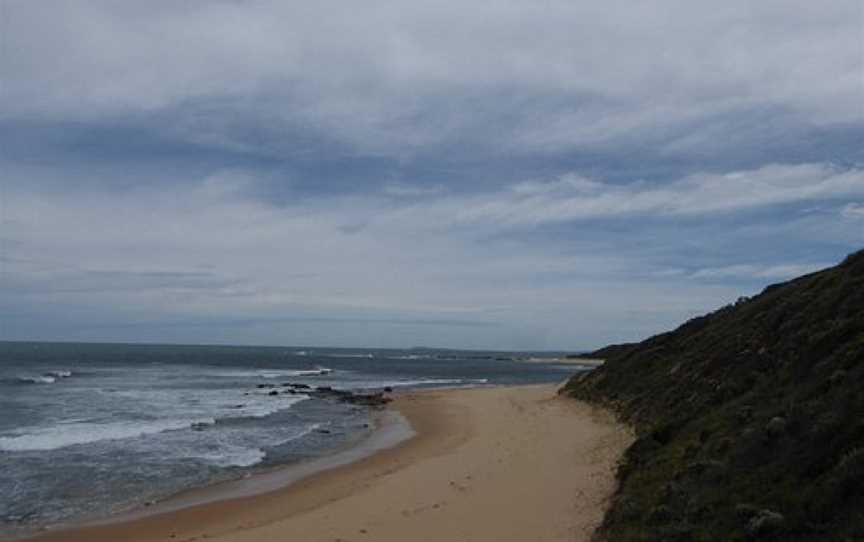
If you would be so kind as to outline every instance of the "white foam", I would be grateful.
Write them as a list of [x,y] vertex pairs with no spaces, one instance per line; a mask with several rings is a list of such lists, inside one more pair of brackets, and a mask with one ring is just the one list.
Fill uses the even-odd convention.
[[291,407],[293,405],[309,398],[309,396],[300,394],[290,395],[280,395],[275,397],[271,397],[264,394],[263,400],[246,403],[242,408],[227,407],[231,410],[221,413],[220,418],[241,418],[245,417],[262,418]]
[[199,455],[198,458],[203,460],[208,463],[220,467],[247,467],[255,465],[262,462],[266,456],[265,452],[258,448],[246,448],[238,446],[222,446],[218,451]]
[[228,370],[215,373],[215,376],[221,377],[238,378],[260,378],[269,379],[308,376],[321,376],[333,373],[333,369],[322,367],[317,367],[313,369],[297,370],[282,370],[278,369],[266,370],[255,370],[251,371],[245,370]]
[[409,354],[411,355],[403,355],[389,356],[385,358],[387,359],[410,360],[430,359],[432,357],[429,355]]
[[46,376],[22,376],[18,377],[18,381],[23,383],[40,384],[50,384],[55,382],[56,378],[53,376]]
[[55,370],[44,373],[44,376],[50,377],[61,378],[68,378],[72,376],[72,371],[66,370]]
[[327,354],[321,354],[322,356],[336,358],[359,358],[374,359],[374,355],[370,353],[366,354],[354,353],[331,353]]
[[[231,443],[219,441],[215,450],[202,451],[198,450],[190,450],[185,453],[185,457],[197,459],[218,467],[249,467],[262,462],[266,456],[266,452],[259,448],[252,448]],[[280,445],[303,437],[322,426],[322,423],[315,423],[305,427],[301,431],[275,443],[272,442],[268,445]]]
[[201,419],[186,419],[97,423],[91,422],[65,423],[60,426],[29,428],[20,429],[13,435],[0,437],[0,451],[38,451],[53,450],[75,445],[102,441],[127,439],[174,430],[188,428],[195,424],[212,424],[216,421],[210,417]]
[[167,418],[180,411],[191,418],[205,418],[214,417],[218,419],[241,418],[262,418],[288,408],[301,401],[310,398],[304,394],[291,394],[283,392],[276,396],[269,396],[271,388],[259,390],[250,390],[248,395],[240,395],[239,390],[126,390],[113,392],[101,391],[111,396],[127,398],[131,404],[140,405],[141,411]]

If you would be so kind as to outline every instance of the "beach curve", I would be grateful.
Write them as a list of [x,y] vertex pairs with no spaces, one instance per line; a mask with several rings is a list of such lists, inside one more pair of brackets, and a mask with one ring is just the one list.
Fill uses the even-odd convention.
[[127,521],[47,532],[30,539],[34,542],[181,541],[255,542],[301,540],[305,542],[426,540],[519,541],[589,540],[615,488],[614,467],[633,435],[606,411],[557,395],[555,385],[526,386],[416,391],[398,395],[393,407],[407,419],[417,433],[413,438],[352,463],[314,474],[276,491],[219,501]]

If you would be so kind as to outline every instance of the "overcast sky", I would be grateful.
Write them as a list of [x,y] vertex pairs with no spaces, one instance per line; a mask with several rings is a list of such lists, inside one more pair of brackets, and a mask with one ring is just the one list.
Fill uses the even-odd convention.
[[590,1],[168,1],[125,2],[0,0],[0,338],[11,339],[405,347],[416,345],[505,349],[587,349],[615,341],[640,339],[782,280],[833,264],[864,245],[864,5],[860,0]]

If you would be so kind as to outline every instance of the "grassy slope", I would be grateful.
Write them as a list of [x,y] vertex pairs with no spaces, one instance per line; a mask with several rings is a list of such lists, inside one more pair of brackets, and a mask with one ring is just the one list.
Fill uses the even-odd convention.
[[566,393],[613,407],[622,418],[634,424],[640,437],[628,451],[619,472],[620,488],[598,536],[612,541],[687,540],[864,540],[864,251],[849,256],[840,266],[767,288],[762,294],[688,322],[676,330],[615,351],[605,366],[568,382]]

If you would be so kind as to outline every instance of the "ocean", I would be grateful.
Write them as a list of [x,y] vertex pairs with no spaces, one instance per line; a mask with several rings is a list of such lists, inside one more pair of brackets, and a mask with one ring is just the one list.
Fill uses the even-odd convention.
[[552,363],[524,363],[521,359],[555,354],[488,352],[423,349],[393,350],[298,347],[247,347],[0,342],[0,536],[13,536],[53,524],[96,519],[136,509],[191,488],[244,477],[257,472],[326,455],[360,441],[374,429],[369,408],[305,394],[302,387],[289,394],[286,383],[358,392],[438,387],[523,384],[561,381],[580,368]]

